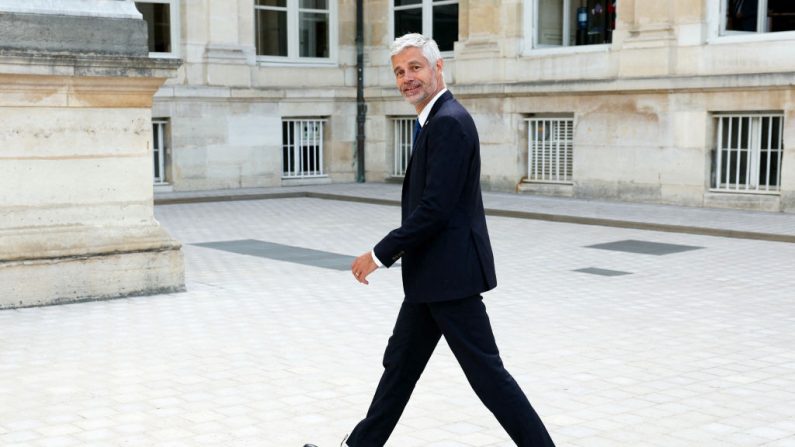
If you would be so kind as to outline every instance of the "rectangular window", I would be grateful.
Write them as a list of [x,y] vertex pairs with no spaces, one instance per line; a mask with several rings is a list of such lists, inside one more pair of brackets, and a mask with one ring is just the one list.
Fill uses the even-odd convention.
[[287,0],[257,0],[255,8],[256,34],[257,55],[288,56],[287,43]]
[[760,33],[790,31],[795,30],[795,1],[789,0],[722,0],[722,7],[724,22],[724,32],[728,34],[738,32],[749,33]]
[[168,128],[168,121],[164,119],[153,119],[152,123],[153,135],[153,140],[154,176],[154,184],[163,184],[167,182],[167,178],[165,174],[166,160],[166,156],[168,140],[167,134]]
[[783,146],[783,114],[763,114],[716,114],[716,149],[714,153],[711,186],[713,190],[737,192],[779,192]]
[[255,13],[256,45],[257,55],[301,60],[316,59],[330,59],[333,47],[333,26],[336,0],[255,0]]
[[459,0],[393,0],[392,4],[394,13],[393,17],[394,37],[399,37],[408,33],[418,33],[428,36],[432,36],[439,46],[440,51],[445,52],[453,51],[455,43],[458,39]]
[[283,178],[296,178],[319,177],[325,176],[323,159],[324,127],[325,119],[284,119],[282,125],[282,134],[283,144],[282,148],[283,162]]
[[414,142],[413,138],[414,124],[418,119],[415,117],[407,117],[405,118],[397,118],[393,119],[393,170],[392,174],[397,177],[404,176],[406,171]]
[[576,46],[587,45],[608,44],[612,42],[612,34],[615,27],[617,0],[525,0],[525,6],[531,13],[533,27],[533,47]]
[[136,1],[135,4],[147,25],[149,51],[152,56],[176,56],[179,40],[179,23],[178,0],[149,0],[147,1]]
[[574,118],[532,118],[527,120],[528,126],[528,181],[552,183],[572,183],[573,158],[573,138]]

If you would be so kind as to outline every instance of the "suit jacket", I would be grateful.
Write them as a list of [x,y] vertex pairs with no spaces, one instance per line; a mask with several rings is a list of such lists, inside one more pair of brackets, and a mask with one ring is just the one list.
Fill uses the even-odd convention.
[[436,101],[415,143],[404,179],[402,193],[402,224],[381,240],[374,248],[375,255],[388,267],[401,258],[404,291],[406,302],[432,302],[466,298],[494,288],[496,284],[494,261],[486,224],[480,185],[480,159],[478,134],[471,116],[447,91]]

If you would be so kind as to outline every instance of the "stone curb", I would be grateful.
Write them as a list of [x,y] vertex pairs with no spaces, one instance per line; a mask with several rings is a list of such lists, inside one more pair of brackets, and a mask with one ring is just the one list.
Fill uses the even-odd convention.
[[[574,224],[603,226],[632,229],[700,235],[731,238],[791,243],[795,243],[795,235],[746,231],[694,226],[667,224],[560,214],[553,214],[501,209],[485,208],[486,215],[493,216]],[[154,205],[164,205],[198,203],[229,201],[254,200],[293,198],[310,198],[392,206],[399,206],[401,201],[395,200],[306,191],[281,192],[258,194],[231,194],[166,198],[155,198]]]

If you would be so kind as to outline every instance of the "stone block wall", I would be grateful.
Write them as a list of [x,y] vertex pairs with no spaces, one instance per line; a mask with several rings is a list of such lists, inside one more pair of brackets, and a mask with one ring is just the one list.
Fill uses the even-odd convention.
[[[459,0],[459,38],[451,55],[445,58],[445,78],[451,90],[471,112],[480,130],[485,189],[702,206],[734,206],[743,208],[792,210],[791,150],[785,147],[781,193],[774,196],[713,194],[709,189],[711,154],[713,147],[713,113],[731,111],[783,111],[786,117],[785,141],[791,141],[789,88],[793,85],[795,42],[792,35],[720,36],[718,2],[621,0],[612,45],[533,49],[528,14],[531,0],[483,1]],[[336,58],[320,64],[265,60],[255,55],[253,2],[247,0],[182,3],[184,69],[156,95],[154,116],[169,118],[171,127],[173,188],[178,190],[295,184],[281,180],[280,119],[287,117],[328,117],[327,160],[328,180],[338,182],[355,180],[355,1],[337,1]],[[393,11],[388,0],[366,0],[365,4],[365,96],[368,108],[366,131],[366,177],[368,181],[394,181],[391,118],[414,114],[396,92],[388,54]],[[575,117],[575,177],[571,185],[527,184],[527,116],[564,113]]]

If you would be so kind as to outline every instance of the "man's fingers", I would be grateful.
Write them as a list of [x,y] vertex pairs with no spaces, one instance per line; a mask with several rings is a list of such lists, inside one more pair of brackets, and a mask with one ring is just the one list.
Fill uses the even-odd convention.
[[357,281],[363,284],[369,284],[366,278],[369,274],[373,272],[377,267],[372,260],[370,253],[368,252],[356,258],[351,265],[351,271]]

